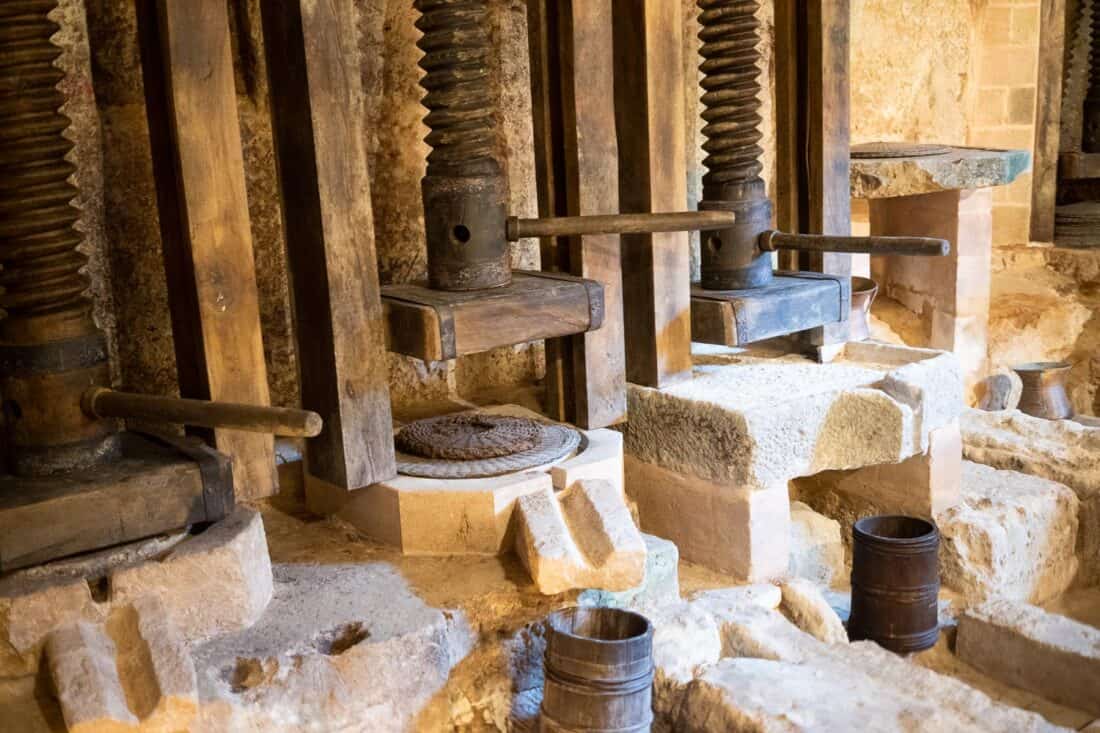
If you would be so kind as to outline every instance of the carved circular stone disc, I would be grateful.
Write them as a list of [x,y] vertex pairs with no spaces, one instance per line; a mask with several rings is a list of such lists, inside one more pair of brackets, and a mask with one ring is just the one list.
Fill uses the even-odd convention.
[[[421,449],[414,441],[403,440],[403,436],[409,429],[424,423],[442,422],[442,418],[433,418],[409,424],[397,434],[397,467],[400,474],[428,478],[455,479],[496,476],[551,464],[575,451],[581,443],[580,432],[565,425],[544,423],[524,418],[469,413],[445,417],[451,419],[442,425],[454,425],[454,418],[460,417],[488,422],[505,421],[518,421],[524,424],[524,428],[503,422],[497,424],[512,426],[507,432],[524,438],[523,445],[527,444],[528,429],[533,427],[535,439],[528,448],[522,448],[511,453],[464,459],[444,458],[439,456],[439,444],[430,449],[436,456],[415,455],[408,452],[407,448],[411,443]],[[504,443],[499,432],[493,437],[486,436],[481,442],[468,440],[470,434],[468,430],[456,433],[462,438],[451,439],[450,447],[473,445],[486,452],[498,453]],[[419,441],[429,436],[452,434],[447,430],[441,430],[441,425],[431,425],[426,428],[415,430],[409,438]],[[474,452],[460,448],[459,452],[468,455]],[[494,429],[490,427],[480,431],[489,433]],[[512,444],[519,444],[518,437]]]
[[946,146],[931,144],[923,144],[899,142],[873,142],[851,146],[851,157],[855,159],[867,159],[925,157],[946,154],[950,152],[951,148]]
[[538,444],[540,435],[540,424],[534,420],[511,416],[470,413],[462,413],[418,420],[404,427],[396,437],[397,448],[404,453],[425,458],[456,460],[474,460],[501,457],[532,449]]

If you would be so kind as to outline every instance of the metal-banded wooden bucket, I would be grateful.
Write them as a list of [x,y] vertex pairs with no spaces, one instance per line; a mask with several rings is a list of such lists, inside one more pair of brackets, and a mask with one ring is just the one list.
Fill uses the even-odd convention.
[[905,653],[926,649],[934,645],[938,637],[938,606],[939,578],[938,555],[940,535],[934,523],[924,519],[902,516],[877,516],[859,519],[853,526],[852,595],[848,632],[851,640],[869,639],[894,652]]
[[545,681],[539,728],[545,733],[561,731],[613,731],[617,733],[637,733],[649,731],[652,723],[653,630],[649,621],[639,614],[611,608],[570,608],[549,616],[547,646],[545,657]]

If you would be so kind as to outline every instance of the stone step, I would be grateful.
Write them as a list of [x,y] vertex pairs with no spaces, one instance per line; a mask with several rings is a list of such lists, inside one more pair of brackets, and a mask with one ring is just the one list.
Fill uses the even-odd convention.
[[1100,716],[1100,630],[1028,604],[999,599],[967,610],[960,618],[956,646],[959,658],[1004,683],[1037,693],[1053,701]]

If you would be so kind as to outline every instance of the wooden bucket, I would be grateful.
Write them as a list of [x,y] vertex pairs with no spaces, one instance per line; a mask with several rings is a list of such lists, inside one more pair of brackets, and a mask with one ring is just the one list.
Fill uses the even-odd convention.
[[540,718],[540,730],[546,733],[561,731],[614,731],[618,733],[649,732],[652,722],[652,683],[653,677],[652,626],[644,616],[619,609],[577,607],[552,614],[548,621],[544,692]]
[[877,516],[859,519],[853,526],[852,595],[848,630],[851,641],[869,639],[894,652],[905,653],[926,649],[934,645],[939,635],[938,616],[939,570],[938,563],[939,533],[934,523],[924,519],[902,516]]

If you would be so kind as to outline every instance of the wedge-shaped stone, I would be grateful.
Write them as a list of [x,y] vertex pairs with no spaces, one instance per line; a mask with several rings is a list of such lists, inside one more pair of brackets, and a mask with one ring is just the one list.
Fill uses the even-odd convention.
[[826,643],[847,643],[848,639],[847,633],[840,619],[815,584],[802,578],[793,578],[781,584],[782,600],[780,609],[784,615],[805,632]]
[[1100,716],[1100,630],[1022,602],[998,599],[967,610],[959,620],[956,650],[961,659],[994,678],[1007,684],[1037,693],[1053,701]]
[[557,496],[549,489],[521,497],[518,502],[518,523],[516,539],[516,551],[540,591],[545,594],[555,594],[574,588],[592,588],[611,591],[624,591],[640,585],[645,579],[646,545],[632,518],[624,496],[613,483],[597,480],[581,480]]
[[139,720],[128,707],[125,692],[117,670],[115,645],[101,624],[78,622],[53,631],[47,639],[46,648],[50,672],[69,733],[136,731]]

